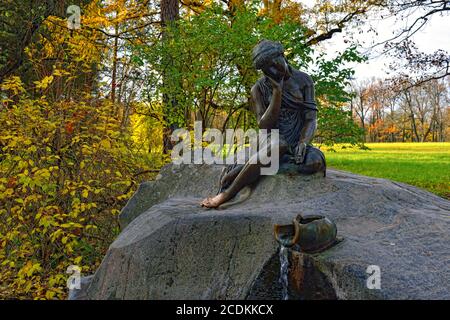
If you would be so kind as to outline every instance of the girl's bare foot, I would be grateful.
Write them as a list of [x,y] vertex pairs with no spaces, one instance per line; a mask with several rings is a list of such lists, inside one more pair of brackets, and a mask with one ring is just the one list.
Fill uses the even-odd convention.
[[225,192],[223,192],[213,197],[210,197],[205,199],[201,202],[201,206],[209,208],[216,208],[225,202],[229,200],[229,197],[227,193]]

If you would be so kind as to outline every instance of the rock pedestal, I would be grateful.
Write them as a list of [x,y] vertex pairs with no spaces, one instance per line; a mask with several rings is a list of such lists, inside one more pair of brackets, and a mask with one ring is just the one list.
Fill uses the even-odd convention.
[[[320,214],[332,219],[338,226],[338,236],[345,237],[344,241],[324,252],[311,255],[290,251],[290,298],[315,299],[450,299],[450,202],[433,194],[405,184],[328,169],[326,178],[319,174],[311,176],[298,175],[287,167],[275,176],[262,177],[247,201],[224,210],[210,210],[199,207],[200,199],[218,192],[217,179],[222,167],[217,165],[168,165],[163,168],[156,181],[143,183],[120,214],[121,233],[111,245],[98,270],[84,285],[82,291],[70,294],[73,299],[275,299],[282,297],[279,279],[279,246],[273,235],[273,225],[290,223],[297,214]],[[380,267],[381,289],[368,289],[366,283],[369,275],[366,271],[371,264]]]

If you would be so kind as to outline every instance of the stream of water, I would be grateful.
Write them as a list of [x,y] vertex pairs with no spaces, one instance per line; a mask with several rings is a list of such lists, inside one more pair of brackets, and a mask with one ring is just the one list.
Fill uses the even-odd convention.
[[287,300],[289,299],[288,288],[288,269],[289,265],[288,252],[288,248],[282,245],[281,244],[279,252],[280,258],[280,276],[279,280],[281,284],[282,288],[282,300]]

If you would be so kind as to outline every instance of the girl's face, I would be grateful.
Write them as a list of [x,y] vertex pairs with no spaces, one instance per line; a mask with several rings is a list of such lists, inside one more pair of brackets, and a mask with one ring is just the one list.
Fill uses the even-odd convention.
[[262,72],[267,76],[277,81],[279,81],[284,77],[287,72],[287,65],[285,60],[283,56],[279,55],[281,56],[276,57],[271,60],[270,59],[266,65],[262,67]]

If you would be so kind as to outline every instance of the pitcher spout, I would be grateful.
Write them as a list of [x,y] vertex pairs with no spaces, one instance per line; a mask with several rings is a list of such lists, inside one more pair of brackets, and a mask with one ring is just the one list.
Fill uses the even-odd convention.
[[315,253],[323,251],[343,240],[337,238],[337,229],[336,224],[329,219],[320,215],[311,215],[305,216],[299,215],[293,220],[292,224],[284,225],[274,224],[274,234],[277,241],[284,247],[291,247],[295,245],[299,246],[301,252],[310,253]]

